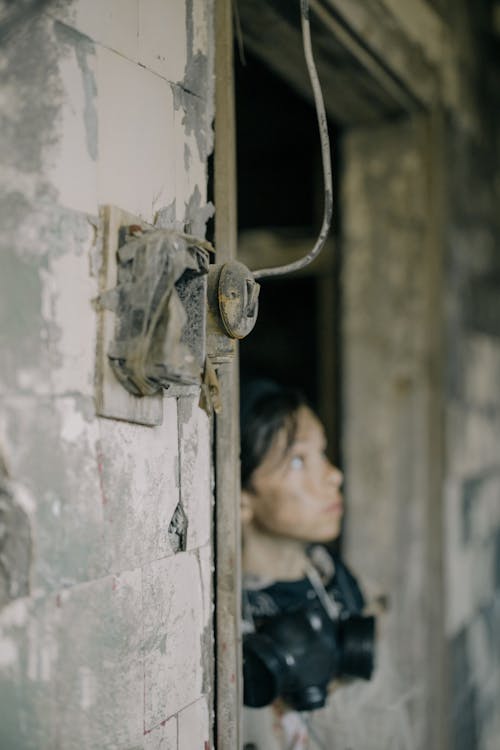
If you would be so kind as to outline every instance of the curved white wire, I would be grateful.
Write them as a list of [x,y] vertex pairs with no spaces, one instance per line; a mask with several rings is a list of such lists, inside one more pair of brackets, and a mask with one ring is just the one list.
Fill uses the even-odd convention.
[[332,172],[331,167],[330,145],[325,107],[312,51],[309,18],[309,0],[300,0],[301,14],[301,22],[304,52],[307,67],[313,91],[320,135],[324,185],[324,214],[323,221],[317,241],[311,251],[303,258],[286,265],[253,271],[254,279],[281,275],[301,269],[310,264],[319,254],[327,238],[330,228],[333,210]]

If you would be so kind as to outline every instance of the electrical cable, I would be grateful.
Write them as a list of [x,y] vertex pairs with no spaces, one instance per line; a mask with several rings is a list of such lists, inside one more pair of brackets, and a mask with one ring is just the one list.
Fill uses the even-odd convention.
[[253,271],[253,275],[255,279],[278,276],[302,269],[311,263],[320,253],[327,238],[330,229],[333,207],[332,173],[331,166],[330,145],[326,113],[321,88],[313,56],[310,31],[309,14],[309,0],[300,0],[302,34],[305,59],[313,92],[320,135],[324,185],[324,214],[323,221],[317,241],[311,251],[303,258],[286,265]]

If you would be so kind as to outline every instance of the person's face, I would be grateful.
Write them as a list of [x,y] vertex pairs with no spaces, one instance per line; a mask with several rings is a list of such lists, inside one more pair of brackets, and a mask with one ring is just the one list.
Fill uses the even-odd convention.
[[342,472],[331,464],[325,454],[326,442],[324,430],[320,422],[309,408],[301,406],[297,413],[297,429],[293,443],[285,453],[287,439],[285,427],[276,437],[263,461],[254,472],[251,478],[251,490],[242,490],[242,523],[251,523],[262,530],[279,537],[286,537],[307,542],[324,542],[332,540],[339,535],[344,503],[340,491],[343,478]]

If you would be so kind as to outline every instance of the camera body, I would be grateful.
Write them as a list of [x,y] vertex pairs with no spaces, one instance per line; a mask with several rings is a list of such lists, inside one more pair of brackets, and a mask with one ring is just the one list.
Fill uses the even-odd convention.
[[291,708],[300,711],[310,711],[323,707],[326,701],[329,682],[336,678],[349,676],[370,679],[374,665],[375,618],[371,616],[366,617],[358,614],[331,619],[319,601],[315,601],[291,613],[285,613],[261,619],[256,632],[244,634],[243,646],[244,704],[254,708],[266,706],[280,696]]

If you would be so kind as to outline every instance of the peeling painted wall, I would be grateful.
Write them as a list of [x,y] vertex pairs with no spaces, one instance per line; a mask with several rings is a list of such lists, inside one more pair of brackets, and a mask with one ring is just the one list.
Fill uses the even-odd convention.
[[[343,196],[344,410],[344,455],[347,479],[346,554],[371,593],[388,593],[390,608],[381,621],[378,669],[373,683],[333,695],[331,715],[331,748],[435,750],[495,750],[500,734],[500,544],[500,394],[500,283],[498,202],[500,165],[498,120],[499,60],[488,56],[486,3],[456,2],[445,21],[447,60],[443,63],[439,109],[443,106],[440,139],[432,145],[425,114],[348,133],[345,139]],[[390,3],[412,28],[411,35],[425,39],[425,29],[417,23],[416,2]],[[453,80],[453,91],[444,89]]]
[[375,676],[371,682],[354,684],[332,696],[330,715],[331,749],[353,747],[365,750],[438,748],[429,742],[426,704],[431,676],[429,668],[427,592],[432,588],[426,580],[428,547],[427,492],[429,424],[428,415],[429,386],[427,365],[431,352],[427,334],[427,313],[429,306],[426,239],[428,215],[426,184],[425,153],[422,148],[422,124],[419,118],[351,132],[345,139],[345,173],[342,198],[344,210],[343,334],[344,342],[344,453],[347,503],[344,546],[346,555],[362,581],[369,600],[383,595],[389,607],[379,618]]
[[193,387],[164,399],[162,426],[150,427],[95,417],[96,297],[100,262],[98,207],[111,203],[148,221],[203,234],[206,217],[207,158],[212,149],[213,91],[213,5],[202,0],[55,0],[40,17],[17,31],[0,51],[0,213],[2,221],[0,291],[0,561],[0,747],[4,750],[25,750],[203,748],[211,739],[212,672],[212,587],[210,426]]
[[449,170],[449,218],[446,253],[447,284],[445,301],[446,309],[447,358],[445,371],[446,479],[444,488],[446,612],[445,629],[450,675],[451,746],[457,750],[493,750],[498,746],[500,734],[500,319],[500,142],[498,120],[500,101],[500,67],[497,58],[489,59],[484,52],[485,39],[479,34],[489,20],[484,8],[476,8],[473,3],[463,1],[455,26],[455,38],[462,78],[463,111],[449,120],[446,158]]

